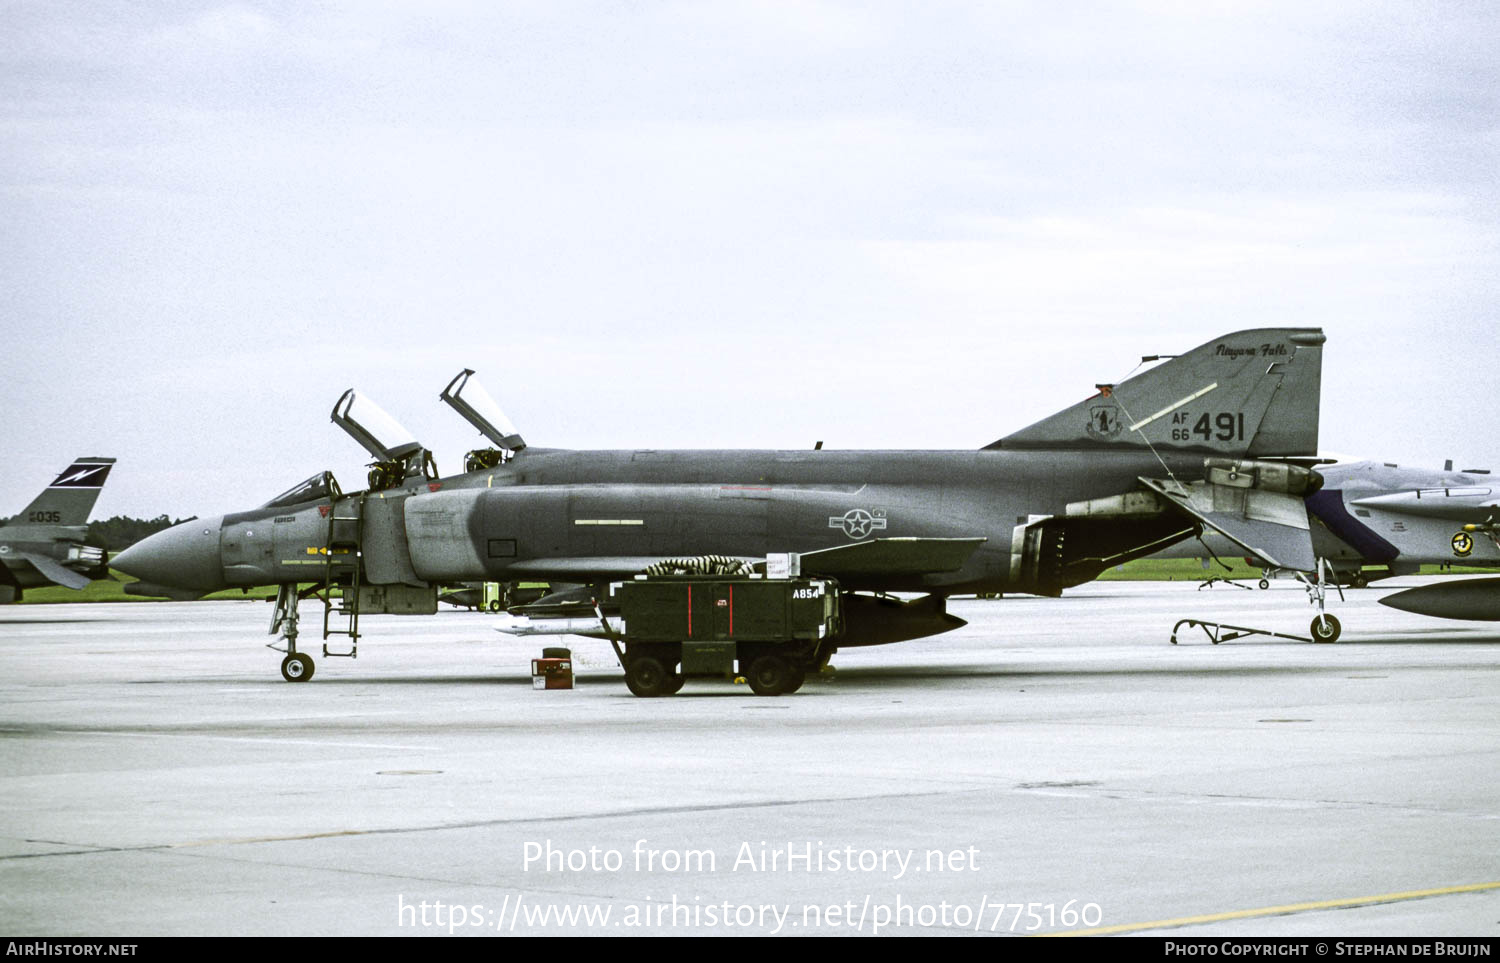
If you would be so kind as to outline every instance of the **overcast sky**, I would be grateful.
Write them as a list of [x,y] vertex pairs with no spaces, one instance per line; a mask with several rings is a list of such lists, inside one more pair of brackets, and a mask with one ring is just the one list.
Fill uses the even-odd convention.
[[75,455],[118,457],[97,515],[214,514],[256,505],[318,469],[334,469],[347,489],[362,487],[366,455],[327,419],[345,387],[372,396],[455,471],[480,438],[436,399],[454,373],[471,366],[534,446],[566,447],[977,448],[1124,377],[1144,353],[1181,352],[1229,331],[1277,324],[1325,328],[1323,448],[1414,465],[1500,468],[1496,411],[1500,301],[1500,6],[1493,3],[593,3],[115,3],[3,2],[0,116],[0,435],[6,443],[0,515],[15,513]]

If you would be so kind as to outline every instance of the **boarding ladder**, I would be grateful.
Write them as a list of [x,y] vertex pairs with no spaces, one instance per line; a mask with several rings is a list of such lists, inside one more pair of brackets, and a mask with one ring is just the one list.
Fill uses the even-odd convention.
[[[362,496],[336,501],[331,507],[328,518],[329,525],[325,553],[324,583],[321,595],[324,602],[323,653],[325,657],[357,657],[357,648],[362,559],[361,544],[363,500]],[[330,650],[327,640],[336,635],[348,636],[349,651]],[[336,600],[333,593],[336,587],[340,593]]]

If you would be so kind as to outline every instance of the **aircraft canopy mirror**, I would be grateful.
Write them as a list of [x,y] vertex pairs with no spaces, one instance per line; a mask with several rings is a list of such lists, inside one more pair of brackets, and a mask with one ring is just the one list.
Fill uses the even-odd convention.
[[456,411],[497,447],[514,452],[524,449],[526,444],[515,427],[480,383],[472,378],[475,372],[471,369],[465,369],[453,379],[440,395],[441,399]]
[[378,460],[400,462],[423,450],[423,446],[403,427],[371,400],[357,395],[354,389],[349,389],[340,398],[333,408],[331,419]]

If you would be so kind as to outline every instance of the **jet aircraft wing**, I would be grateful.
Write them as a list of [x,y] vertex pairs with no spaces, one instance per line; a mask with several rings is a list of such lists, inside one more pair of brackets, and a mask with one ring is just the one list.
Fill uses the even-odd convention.
[[802,554],[801,567],[802,574],[842,578],[878,575],[921,575],[956,571],[961,568],[987,539],[983,537],[951,538],[892,537],[875,539]]
[[[841,578],[893,575],[917,576],[955,571],[961,568],[987,539],[983,537],[961,538],[935,538],[902,537],[876,539],[800,554],[802,574]],[[512,569],[534,578],[573,582],[631,577],[662,561],[661,556],[593,556],[538,559],[517,563]],[[764,571],[764,560],[757,558],[734,557]]]

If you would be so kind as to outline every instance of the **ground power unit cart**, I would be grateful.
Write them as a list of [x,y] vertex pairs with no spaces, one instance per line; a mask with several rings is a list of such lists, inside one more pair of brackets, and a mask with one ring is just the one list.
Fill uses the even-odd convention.
[[[823,578],[768,579],[756,576],[665,575],[609,583],[599,611],[624,670],[628,688],[639,697],[670,695],[680,690],[688,677],[743,677],[757,695],[779,695],[798,691],[808,673],[826,663],[842,623],[837,582]],[[618,611],[622,627],[617,629],[603,613],[604,606]]]

